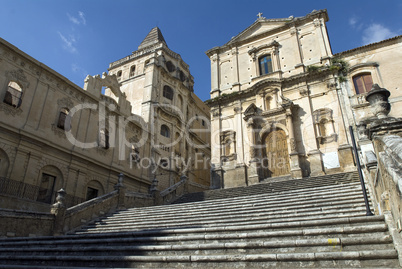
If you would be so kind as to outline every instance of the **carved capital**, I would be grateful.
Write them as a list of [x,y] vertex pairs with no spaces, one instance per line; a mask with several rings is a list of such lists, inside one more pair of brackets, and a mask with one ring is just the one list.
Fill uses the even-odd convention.
[[307,88],[303,88],[299,90],[300,95],[306,97],[304,96],[308,96],[309,92],[309,90]]
[[320,27],[321,25],[321,21],[320,20],[316,18],[317,19],[314,19],[313,23],[316,28]]
[[238,107],[234,107],[234,111],[237,115],[238,114],[242,112],[242,107],[240,106]]

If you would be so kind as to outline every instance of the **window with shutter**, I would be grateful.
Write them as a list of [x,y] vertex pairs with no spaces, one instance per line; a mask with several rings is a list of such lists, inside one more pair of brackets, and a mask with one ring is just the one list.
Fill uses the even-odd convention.
[[372,77],[370,73],[366,73],[362,74],[359,74],[353,77],[353,81],[356,93],[356,94],[360,94],[368,92],[371,90],[373,84]]

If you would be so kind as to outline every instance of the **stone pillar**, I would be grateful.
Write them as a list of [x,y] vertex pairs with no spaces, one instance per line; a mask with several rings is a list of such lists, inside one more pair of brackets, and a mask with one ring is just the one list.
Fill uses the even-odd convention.
[[239,74],[238,55],[238,51],[237,47],[235,47],[231,49],[232,59],[233,74],[232,72],[233,78],[233,82],[232,87],[233,91],[240,91]]
[[259,166],[259,161],[260,161],[257,155],[257,150],[255,146],[256,144],[256,135],[254,130],[255,126],[254,120],[250,117],[247,121],[247,125],[250,144],[249,153],[250,157],[250,161],[248,171],[248,182],[250,186],[259,182],[259,176],[258,172]]
[[293,122],[291,109],[289,106],[286,110],[286,122],[289,133],[289,147],[288,147],[290,154],[290,164],[291,176],[294,178],[302,178],[302,172],[300,166],[299,156],[297,151],[296,142],[294,134]]
[[210,57],[211,61],[211,98],[213,98],[219,96],[220,81],[219,76],[220,76],[219,67],[219,58],[218,54],[215,54]]
[[52,214],[56,217],[54,218],[53,235],[55,236],[64,234],[64,225],[66,209],[65,201],[65,197],[66,193],[64,189],[61,189],[57,192],[56,203],[52,205],[51,210],[51,214]]
[[211,189],[215,189],[224,188],[223,175],[223,170],[221,166],[221,138],[220,133],[221,127],[220,110],[217,106],[211,110]]
[[118,177],[118,182],[114,187],[114,189],[118,191],[118,200],[117,209],[124,209],[125,207],[125,188],[126,188],[123,184],[124,175],[121,172]]
[[245,160],[244,147],[245,142],[243,138],[243,128],[242,110],[241,103],[238,103],[236,107],[234,108],[235,126],[236,137],[232,139],[236,141],[236,147],[234,152],[237,154],[237,165],[240,166],[245,164]]

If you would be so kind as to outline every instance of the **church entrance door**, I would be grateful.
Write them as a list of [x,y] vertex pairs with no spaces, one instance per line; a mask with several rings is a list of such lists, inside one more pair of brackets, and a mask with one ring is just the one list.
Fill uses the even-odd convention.
[[266,173],[265,173],[267,177],[275,177],[282,176],[290,174],[289,155],[288,150],[288,144],[286,134],[283,130],[279,129],[275,129],[266,136],[265,141],[265,154],[263,163]]

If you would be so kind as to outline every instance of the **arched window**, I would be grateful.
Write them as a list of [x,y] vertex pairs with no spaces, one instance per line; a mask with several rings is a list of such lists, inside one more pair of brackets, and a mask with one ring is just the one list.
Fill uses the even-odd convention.
[[117,73],[117,79],[120,80],[122,76],[122,72],[120,69]]
[[101,129],[99,135],[99,146],[105,149],[108,149],[109,147],[109,133],[107,129]]
[[372,77],[370,73],[364,73],[360,74],[353,76],[353,81],[356,93],[356,94],[360,94],[368,92],[371,90],[373,84]]
[[265,55],[259,58],[259,61],[260,75],[263,75],[268,74],[273,72],[272,63],[271,55],[267,54],[269,55]]
[[163,89],[163,96],[168,99],[171,100],[173,100],[173,89],[170,87],[166,85],[165,85]]
[[12,81],[9,82],[8,87],[4,97],[3,102],[16,108],[20,107],[22,102],[22,89],[16,82]]
[[68,117],[69,111],[67,108],[62,108],[59,113],[59,115],[57,125],[58,128],[68,131],[71,129],[71,119]]
[[136,66],[134,64],[132,67],[131,65],[130,72],[130,77],[133,77],[135,74],[135,70]]
[[180,70],[179,77],[180,75],[180,79],[183,83],[186,79],[186,78],[185,74],[181,71]]
[[178,94],[178,105],[177,105],[180,110],[184,109],[182,108],[183,104],[183,99],[180,94],[179,96]]
[[161,127],[160,134],[165,137],[169,138],[170,136],[170,130],[166,125],[162,125]]
[[172,72],[176,70],[176,67],[171,63],[173,62],[169,61],[167,63],[166,61],[166,66],[169,72]]

